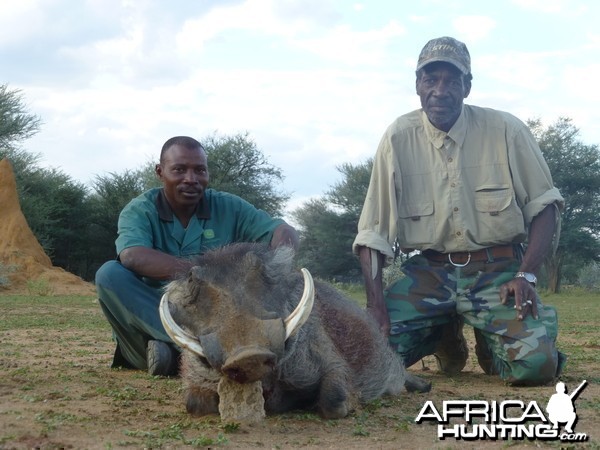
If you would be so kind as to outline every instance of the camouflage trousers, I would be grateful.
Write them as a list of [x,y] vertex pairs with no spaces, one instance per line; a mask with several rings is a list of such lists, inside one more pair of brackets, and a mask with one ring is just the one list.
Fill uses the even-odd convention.
[[407,368],[425,356],[433,354],[441,338],[444,326],[454,321],[462,321],[476,329],[477,345],[487,346],[486,350],[491,359],[492,369],[485,372],[497,374],[509,383],[533,385],[547,383],[559,375],[566,357],[556,350],[557,326],[557,314],[554,308],[541,304],[540,297],[536,296],[539,318],[535,319],[529,315],[523,321],[518,321],[513,298],[506,306],[500,302],[499,287],[513,278],[521,263],[515,259],[505,259],[492,262],[470,262],[466,267],[457,267],[449,263],[433,262],[420,255],[412,257],[402,265],[404,276],[386,289],[384,295],[391,323],[389,342],[402,357]]

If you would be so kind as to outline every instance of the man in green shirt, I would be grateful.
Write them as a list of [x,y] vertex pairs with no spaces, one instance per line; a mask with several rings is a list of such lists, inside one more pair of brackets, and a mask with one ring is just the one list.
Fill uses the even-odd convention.
[[174,375],[177,371],[178,352],[162,326],[158,311],[163,286],[172,279],[187,272],[193,265],[193,258],[208,250],[236,242],[266,242],[272,247],[287,245],[297,248],[299,240],[296,230],[280,219],[275,219],[237,196],[208,188],[209,176],[207,157],[202,145],[193,138],[181,136],[169,139],[161,149],[160,161],[155,170],[164,187],[152,189],[132,200],[121,212],[118,224],[118,237],[116,241],[117,260],[105,263],[96,273],[96,285],[102,310],[112,327],[117,344],[113,365],[145,370],[154,375]]
[[[555,309],[542,304],[535,290],[535,276],[557,233],[559,216],[564,200],[553,184],[548,167],[534,138],[525,124],[509,113],[463,104],[471,89],[470,55],[465,44],[450,37],[441,37],[428,42],[422,50],[417,64],[416,89],[422,108],[399,117],[389,126],[380,142],[353,249],[359,255],[366,284],[367,306],[408,367],[427,355],[435,354],[440,369],[451,376],[461,372],[467,360],[467,347],[462,332],[464,322],[475,328],[477,359],[486,374],[495,374],[513,384],[541,384],[552,380],[560,371],[565,357],[556,350],[557,322]],[[381,268],[393,259],[396,248],[413,255],[401,267],[405,276],[383,291]]]

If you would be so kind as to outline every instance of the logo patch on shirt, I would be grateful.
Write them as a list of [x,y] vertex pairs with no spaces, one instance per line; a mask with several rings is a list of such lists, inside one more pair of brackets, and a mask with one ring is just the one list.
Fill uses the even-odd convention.
[[205,231],[204,229],[203,235],[205,239],[213,239],[215,236],[214,230],[212,229],[206,229]]

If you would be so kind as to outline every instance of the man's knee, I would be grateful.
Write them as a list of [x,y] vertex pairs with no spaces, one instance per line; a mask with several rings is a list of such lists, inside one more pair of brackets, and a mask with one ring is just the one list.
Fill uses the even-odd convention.
[[114,259],[103,264],[96,273],[95,282],[96,288],[100,297],[107,292],[119,295],[125,292],[130,292],[137,287],[146,287],[146,283],[132,271],[126,268],[119,262]]
[[139,281],[135,274],[123,266],[118,261],[112,260],[103,264],[96,273],[95,282],[98,299],[103,309],[107,308],[115,313],[122,308],[123,303],[125,299],[131,299],[136,285]]
[[95,280],[96,286],[101,286],[103,287],[111,285],[117,277],[121,276],[122,272],[127,270],[116,260],[111,260],[106,262],[100,267],[96,273]]
[[559,374],[560,366],[559,355],[554,345],[547,344],[539,346],[535,352],[531,352],[526,358],[515,360],[509,363],[509,373],[505,374],[504,379],[513,385],[518,386],[535,386],[544,385],[556,379]]

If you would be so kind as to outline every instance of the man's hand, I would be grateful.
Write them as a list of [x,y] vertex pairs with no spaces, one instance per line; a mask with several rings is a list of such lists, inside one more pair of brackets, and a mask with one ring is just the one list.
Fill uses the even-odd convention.
[[271,248],[275,248],[282,245],[291,247],[295,250],[298,250],[299,244],[299,239],[298,232],[291,226],[286,223],[282,223],[274,230],[270,245]]
[[[550,204],[545,207],[533,220],[530,227],[527,249],[520,266],[519,271],[523,272],[536,273],[551,247],[553,237],[557,227],[556,205]],[[523,278],[516,278],[500,286],[499,294],[502,304],[507,304],[510,296],[514,296],[515,304],[518,320],[523,320],[530,313],[535,319],[539,319],[538,312],[537,298],[535,287]]]
[[528,314],[531,314],[533,318],[538,319],[538,307],[536,299],[537,295],[534,286],[523,278],[515,278],[504,284],[500,287],[499,293],[501,302],[505,305],[508,304],[510,296],[514,297],[515,304],[515,308],[517,311],[517,320],[524,320]]

